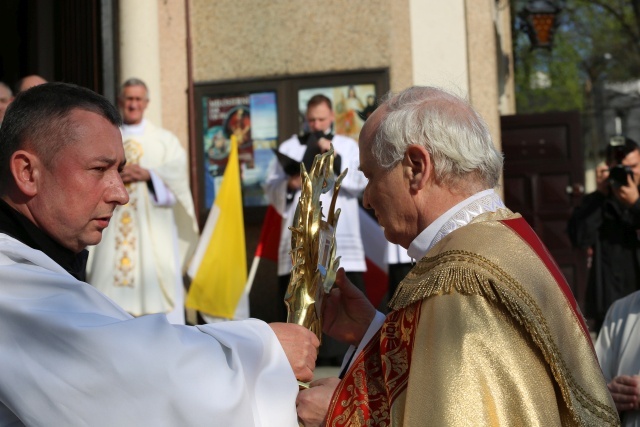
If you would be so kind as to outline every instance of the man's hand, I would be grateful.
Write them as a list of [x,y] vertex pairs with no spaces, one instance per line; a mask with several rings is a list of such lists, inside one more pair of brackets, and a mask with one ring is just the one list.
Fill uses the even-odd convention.
[[126,184],[134,182],[148,182],[151,178],[149,171],[136,164],[131,164],[125,166],[120,174],[123,181]]
[[319,341],[315,334],[300,325],[287,323],[271,323],[269,325],[274,332],[286,354],[288,360],[297,379],[303,381],[307,382],[312,380],[319,345]]
[[300,189],[302,185],[302,179],[301,175],[293,175],[288,178],[287,184],[287,188],[290,190],[295,191]]
[[616,407],[619,412],[638,409],[640,400],[640,393],[638,387],[640,383],[640,377],[636,376],[621,375],[614,378],[607,386],[615,403]]
[[331,142],[329,139],[322,137],[318,140],[318,146],[322,154],[323,153],[328,152],[331,146]]
[[324,421],[327,415],[328,408],[336,388],[340,381],[336,376],[329,378],[323,378],[315,381],[310,384],[310,388],[305,390],[300,391],[296,400],[296,404],[298,417],[303,423],[304,427],[316,427],[324,425]]
[[348,343],[352,345],[357,346],[366,332],[371,322],[375,316],[376,310],[363,293],[352,284],[347,278],[344,269],[340,268],[337,273],[335,285],[329,295],[325,295],[323,306],[323,331],[328,335],[340,341]]
[[613,192],[616,198],[627,207],[630,207],[634,205],[640,197],[640,194],[637,186],[633,179],[633,175],[627,175],[627,184],[623,186],[613,188]]

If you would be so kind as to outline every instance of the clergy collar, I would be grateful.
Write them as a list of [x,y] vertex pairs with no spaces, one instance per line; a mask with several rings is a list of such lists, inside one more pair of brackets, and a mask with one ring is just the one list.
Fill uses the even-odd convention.
[[141,135],[144,133],[147,123],[146,119],[143,118],[141,122],[137,124],[122,124],[121,131],[126,134],[131,135]]
[[313,138],[314,143],[318,141],[321,138],[325,138],[331,140],[333,139],[334,135],[331,131],[331,127],[324,131],[309,132],[299,136],[298,139],[301,145],[307,145],[309,141]]
[[479,192],[455,205],[435,220],[414,239],[407,250],[408,255],[412,258],[417,259],[421,259],[438,241],[451,232],[459,228],[468,224],[472,219],[481,214],[487,212],[493,212],[500,208],[505,208],[504,204],[497,193],[492,189]]
[[77,254],[62,246],[40,229],[27,218],[19,212],[7,204],[4,200],[0,199],[0,232],[8,235],[18,240],[33,249],[41,251],[62,267],[70,274],[78,280],[85,281],[86,277],[85,269],[88,255],[88,251],[84,250]]

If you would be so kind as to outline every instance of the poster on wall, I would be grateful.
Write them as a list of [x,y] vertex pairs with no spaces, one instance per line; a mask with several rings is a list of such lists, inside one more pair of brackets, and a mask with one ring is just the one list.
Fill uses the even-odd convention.
[[300,129],[301,133],[307,132],[305,120],[306,109],[307,103],[311,97],[317,94],[321,94],[326,96],[332,101],[335,118],[333,132],[336,134],[345,135],[357,140],[365,119],[375,110],[376,90],[374,84],[361,84],[359,85],[348,85],[303,89],[298,91],[298,107],[300,118]]
[[203,131],[205,207],[209,209],[212,205],[221,183],[230,153],[231,135],[235,135],[238,142],[238,154],[240,165],[244,206],[263,206],[268,204],[262,188],[266,175],[268,166],[274,156],[272,149],[276,147],[278,138],[276,92],[260,92],[229,95],[203,96],[204,133]]

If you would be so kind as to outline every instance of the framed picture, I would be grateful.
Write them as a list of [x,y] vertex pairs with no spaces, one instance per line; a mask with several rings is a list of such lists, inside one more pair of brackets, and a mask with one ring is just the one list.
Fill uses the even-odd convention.
[[331,100],[335,117],[333,133],[351,137],[358,142],[359,134],[365,119],[372,113],[375,108],[375,103],[378,95],[375,84],[349,84],[351,85],[332,86],[301,89],[298,92],[298,111],[301,118],[301,127],[300,132],[304,133],[308,131],[306,122],[304,119],[308,100],[313,96],[317,94],[322,94]]
[[373,110],[377,97],[388,91],[388,69],[355,72],[309,75],[281,78],[196,84],[195,88],[196,138],[190,147],[192,164],[196,166],[192,178],[192,187],[199,220],[202,225],[214,201],[223,177],[229,154],[231,135],[235,135],[239,143],[239,156],[246,223],[261,224],[268,202],[263,189],[270,163],[276,161],[273,151],[280,143],[295,134],[302,134],[305,130],[306,103],[311,96],[322,93],[332,101],[335,114],[334,132],[357,139],[365,119]]

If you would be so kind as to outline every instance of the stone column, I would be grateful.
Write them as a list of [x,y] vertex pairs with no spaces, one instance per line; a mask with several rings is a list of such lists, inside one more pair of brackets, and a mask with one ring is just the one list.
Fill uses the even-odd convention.
[[158,0],[120,0],[119,6],[120,84],[129,78],[134,77],[141,79],[146,83],[149,90],[150,101],[144,116],[158,126],[162,126],[162,113],[160,74],[159,35],[158,26]]
[[498,51],[494,18],[495,4],[494,0],[466,0],[466,14],[468,41],[469,87],[469,100],[474,107],[486,121],[497,149],[501,149],[500,114],[498,107],[499,99],[497,59]]

